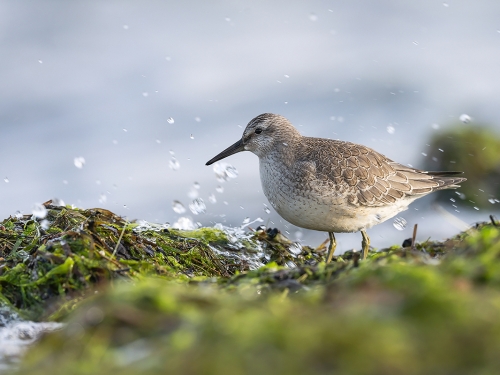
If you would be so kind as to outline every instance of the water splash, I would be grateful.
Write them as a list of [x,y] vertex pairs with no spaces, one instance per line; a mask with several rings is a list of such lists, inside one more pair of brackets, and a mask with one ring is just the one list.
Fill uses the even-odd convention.
[[181,214],[187,211],[185,207],[180,201],[176,200],[175,199],[172,203],[172,208],[176,213]]
[[38,203],[34,205],[32,209],[32,215],[36,218],[40,219],[44,219],[47,215],[48,212],[46,208],[41,204]]
[[294,255],[298,255],[302,253],[302,245],[296,241],[289,246],[289,252]]
[[82,169],[85,163],[85,158],[83,157],[75,157],[74,160],[74,164],[76,168]]
[[193,230],[197,228],[194,222],[188,217],[180,217],[172,226],[173,228],[183,230]]
[[469,115],[465,114],[461,114],[459,118],[461,122],[466,123],[464,124],[470,123],[472,119]]
[[217,181],[222,182],[228,181],[229,179],[233,179],[237,177],[239,173],[235,167],[230,164],[223,162],[216,162],[213,167],[213,172],[214,170],[217,180]]
[[396,217],[393,222],[393,225],[396,229],[401,231],[405,229],[407,224],[407,222],[404,218],[400,217]]
[[202,198],[198,198],[191,201],[193,202],[189,204],[189,208],[193,214],[197,215],[206,212],[206,206]]
[[63,207],[65,206],[65,202],[61,199],[57,198],[53,198],[51,204],[54,206],[59,207]]
[[179,170],[180,169],[180,165],[178,161],[175,157],[172,156],[169,162],[169,168],[175,171]]

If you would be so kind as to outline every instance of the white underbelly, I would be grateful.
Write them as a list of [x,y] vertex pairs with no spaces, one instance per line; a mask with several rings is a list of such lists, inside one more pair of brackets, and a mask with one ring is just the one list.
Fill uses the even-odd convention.
[[304,228],[335,233],[354,232],[374,226],[394,216],[399,212],[405,210],[411,201],[402,201],[397,204],[379,207],[356,206],[348,203],[345,195],[340,195],[329,192],[320,191],[304,184],[295,183],[285,176],[277,174],[275,170],[264,169],[261,163],[260,173],[263,190],[272,207],[286,220],[292,224]]

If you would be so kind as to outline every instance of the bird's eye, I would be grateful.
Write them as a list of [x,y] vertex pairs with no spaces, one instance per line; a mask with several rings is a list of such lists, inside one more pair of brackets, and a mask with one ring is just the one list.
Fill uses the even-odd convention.
[[255,133],[258,134],[262,133],[262,129],[258,128],[256,130],[255,128]]

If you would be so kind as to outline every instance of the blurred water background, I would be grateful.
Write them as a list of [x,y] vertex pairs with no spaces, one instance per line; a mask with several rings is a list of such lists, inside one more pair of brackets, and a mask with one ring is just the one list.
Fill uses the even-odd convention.
[[[262,112],[279,113],[290,119],[304,135],[337,138],[367,145],[397,161],[419,167],[431,164],[430,137],[452,126],[474,126],[480,122],[500,130],[500,4],[497,0],[396,2],[392,1],[217,1],[75,2],[53,1],[34,2],[6,0],[0,3],[0,178],[0,217],[32,212],[34,205],[55,198],[82,208],[103,207],[130,219],[181,225],[240,225],[246,220],[263,219],[262,224],[281,228],[291,238],[315,246],[327,238],[327,234],[299,229],[283,221],[268,205],[260,186],[257,156],[243,152],[224,161],[234,166],[227,181],[218,181],[212,167],[205,167],[205,162],[238,139],[248,121]],[[389,246],[411,236],[413,224],[419,223],[418,239],[440,239],[459,231],[459,224],[431,208],[432,197],[421,199],[400,215],[407,224],[387,222],[369,230],[373,247]],[[500,203],[476,210],[457,199],[440,205],[465,224],[488,219],[488,214],[497,213]],[[338,251],[360,246],[360,234],[338,235]],[[207,209],[195,204],[191,202],[201,197]]]

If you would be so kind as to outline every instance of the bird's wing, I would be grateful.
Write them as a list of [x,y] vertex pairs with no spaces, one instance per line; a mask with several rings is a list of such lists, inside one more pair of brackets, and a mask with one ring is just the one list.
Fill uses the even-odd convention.
[[319,139],[314,139],[315,147],[308,147],[310,160],[314,160],[316,167],[316,178],[319,183],[347,197],[348,201],[353,205],[376,206],[383,206],[392,204],[401,199],[417,195],[424,195],[437,190],[460,187],[456,185],[466,179],[464,178],[449,176],[460,172],[428,172],[405,166],[395,162],[381,154],[365,146],[348,142]]

